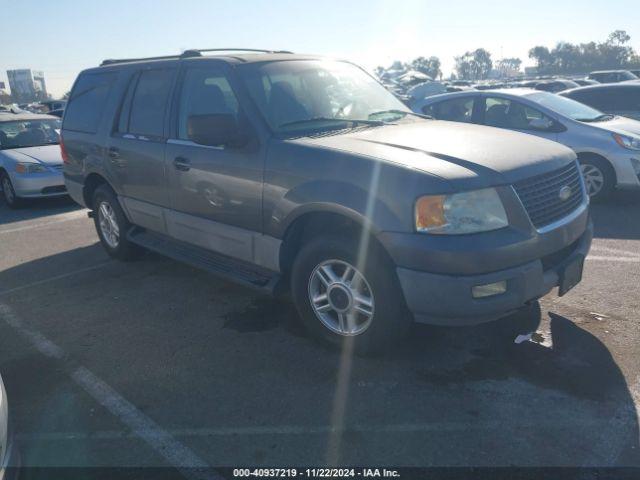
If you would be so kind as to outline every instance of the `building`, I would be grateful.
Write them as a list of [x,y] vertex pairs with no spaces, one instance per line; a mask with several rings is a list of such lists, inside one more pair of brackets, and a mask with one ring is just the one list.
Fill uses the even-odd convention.
[[16,70],[8,70],[7,74],[12,96],[15,102],[20,103],[25,103],[48,99],[43,71],[33,71],[29,69],[18,69]]

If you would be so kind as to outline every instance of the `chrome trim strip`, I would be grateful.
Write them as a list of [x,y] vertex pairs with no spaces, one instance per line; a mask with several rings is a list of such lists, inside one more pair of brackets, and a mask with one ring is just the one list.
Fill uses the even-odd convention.
[[582,214],[586,210],[588,206],[588,202],[582,202],[578,207],[578,208],[571,213],[569,215],[536,230],[539,234],[543,234],[569,223],[574,220]]
[[196,147],[217,150],[223,150],[226,148],[223,146],[212,146],[199,144],[195,142],[189,140],[175,139],[169,139],[165,142],[168,144]]

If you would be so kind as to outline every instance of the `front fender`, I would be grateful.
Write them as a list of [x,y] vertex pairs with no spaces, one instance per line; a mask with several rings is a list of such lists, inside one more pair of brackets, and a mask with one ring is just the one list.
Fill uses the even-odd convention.
[[377,194],[377,188],[373,187],[368,191],[356,185],[338,181],[324,181],[320,180],[307,182],[297,186],[288,192],[278,201],[272,205],[271,215],[266,217],[265,232],[278,238],[282,238],[289,227],[296,219],[308,213],[315,212],[335,213],[351,219],[360,225],[367,226],[375,234],[381,231],[388,230],[396,231],[401,230],[404,222],[390,207],[383,202]]

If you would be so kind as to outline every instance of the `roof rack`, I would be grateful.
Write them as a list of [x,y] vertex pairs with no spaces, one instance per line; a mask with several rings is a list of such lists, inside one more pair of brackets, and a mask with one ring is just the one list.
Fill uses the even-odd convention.
[[248,52],[293,54],[293,52],[284,50],[272,50],[243,48],[214,48],[212,49],[190,49],[183,51],[183,53],[178,55],[174,55],[151,57],[138,58],[116,59],[105,59],[99,66],[103,66],[121,63],[142,61],[151,60],[179,59],[197,57],[202,56],[202,53],[211,52]]

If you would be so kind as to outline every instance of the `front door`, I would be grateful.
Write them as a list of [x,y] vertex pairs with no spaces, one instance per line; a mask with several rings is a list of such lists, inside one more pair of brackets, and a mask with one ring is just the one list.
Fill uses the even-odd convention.
[[557,131],[553,128],[555,124],[553,120],[538,110],[515,100],[507,98],[487,95],[485,98],[484,107],[482,110],[483,124],[489,126],[514,130],[552,140],[557,142],[558,136]]
[[170,234],[176,238],[237,258],[253,260],[255,235],[261,233],[261,212],[263,169],[263,151],[255,142],[239,147],[206,146],[195,143],[191,138],[188,128],[188,117],[199,115],[231,114],[240,122],[241,112],[238,100],[222,65],[209,63],[202,66],[188,66],[183,69],[177,97],[173,133],[166,146],[166,168],[170,195],[171,209],[167,214],[167,223]]

